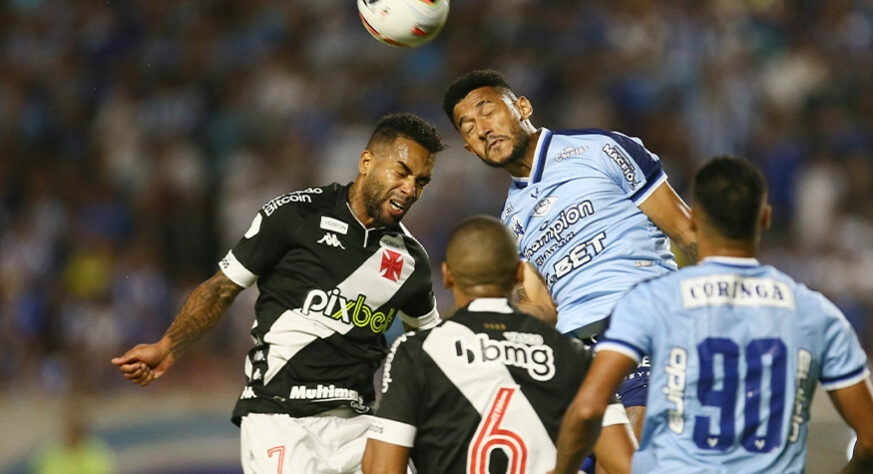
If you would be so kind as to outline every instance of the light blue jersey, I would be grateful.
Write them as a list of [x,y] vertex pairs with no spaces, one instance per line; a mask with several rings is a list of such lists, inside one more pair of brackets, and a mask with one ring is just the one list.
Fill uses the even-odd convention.
[[647,408],[639,450],[633,457],[633,472],[700,473],[776,472],[797,473],[804,469],[810,403],[818,381],[829,391],[856,384],[869,376],[865,355],[852,328],[838,308],[819,293],[797,283],[778,270],[749,259],[719,257],[706,259],[700,264],[636,285],[615,306],[605,338],[596,346],[598,351],[613,350],[638,360],[647,353],[651,363]]
[[605,319],[618,299],[626,290],[639,281],[661,275],[677,268],[668,239],[638,207],[666,178],[657,156],[647,151],[639,140],[617,133],[594,129],[566,131],[552,131],[542,128],[529,177],[513,179],[501,219],[516,235],[521,256],[534,265],[547,282],[551,296],[557,305],[559,331],[566,333]]

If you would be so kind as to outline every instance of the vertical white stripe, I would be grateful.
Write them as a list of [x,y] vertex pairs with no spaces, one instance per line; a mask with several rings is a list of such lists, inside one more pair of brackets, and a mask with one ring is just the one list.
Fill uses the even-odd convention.
[[[440,369],[470,402],[480,415],[484,414],[501,386],[518,387],[508,370],[503,364],[496,362],[480,362],[481,357],[477,356],[473,363],[468,363],[466,355],[457,355],[455,341],[462,340],[462,347],[477,351],[481,350],[480,341],[474,332],[467,327],[449,320],[439,327],[433,330],[423,344],[423,348]],[[554,468],[556,449],[535,410],[522,392],[518,389],[512,397],[507,407],[499,428],[517,433],[525,441],[527,452],[527,472],[545,472]],[[488,422],[484,417],[482,423]]]

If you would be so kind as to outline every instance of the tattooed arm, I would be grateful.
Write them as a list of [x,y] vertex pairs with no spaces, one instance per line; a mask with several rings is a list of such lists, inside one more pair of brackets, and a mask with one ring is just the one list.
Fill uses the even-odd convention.
[[524,262],[524,275],[523,282],[517,287],[516,292],[518,299],[516,306],[523,312],[530,314],[551,324],[555,325],[557,321],[557,314],[556,309],[545,282],[535,268],[528,262]]
[[111,360],[113,364],[118,365],[125,377],[133,383],[145,386],[165,373],[188,348],[192,343],[201,337],[218,322],[223,313],[228,309],[236,297],[243,289],[225,276],[221,270],[202,283],[189,295],[177,316],[160,341],[154,344],[139,344],[121,356]]

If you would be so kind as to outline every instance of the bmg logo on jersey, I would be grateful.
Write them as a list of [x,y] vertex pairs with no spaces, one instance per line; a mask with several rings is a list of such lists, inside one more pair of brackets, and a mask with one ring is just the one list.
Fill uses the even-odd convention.
[[529,375],[534,379],[540,381],[550,380],[555,374],[554,356],[552,348],[544,344],[536,345],[530,345],[503,340],[490,339],[487,334],[477,334],[475,343],[471,343],[470,339],[458,338],[453,341],[457,356],[464,358],[465,362],[471,365],[494,362],[526,369]]
[[340,290],[336,288],[329,291],[325,291],[318,289],[311,290],[307,295],[301,310],[302,314],[308,316],[311,312],[363,328],[369,327],[375,333],[380,334],[385,332],[391,324],[396,314],[395,308],[390,308],[387,314],[380,311],[375,311],[365,304],[366,296],[360,293],[355,300],[350,300],[341,295]]

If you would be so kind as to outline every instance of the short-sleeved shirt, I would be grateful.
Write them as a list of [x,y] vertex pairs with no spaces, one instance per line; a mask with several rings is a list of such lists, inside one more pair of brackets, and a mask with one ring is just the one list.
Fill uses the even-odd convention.
[[[396,341],[388,355],[382,383],[383,396],[368,437],[411,448],[411,456],[419,473],[510,472],[545,472],[553,468],[556,454],[555,443],[562,418],[588,369],[591,357],[580,341],[562,335],[549,325],[516,310],[503,298],[482,298],[473,301],[433,329],[405,334]],[[503,467],[513,464],[527,468],[507,470]],[[482,469],[490,464],[493,470]]]
[[633,460],[634,472],[803,472],[809,408],[816,385],[820,382],[827,391],[856,384],[868,376],[866,357],[851,326],[835,305],[822,296],[777,270],[751,259],[716,257],[705,259],[702,263],[637,285],[620,300],[613,313],[604,339],[596,347],[596,351],[613,350],[638,360],[647,353],[651,363],[648,403],[640,447]]
[[220,267],[226,276],[240,286],[248,287],[257,281],[259,290],[251,336],[254,344],[245,361],[246,385],[233,413],[235,423],[246,413],[283,413],[295,416],[309,416],[340,406],[349,406],[362,413],[368,412],[374,399],[373,376],[387,352],[384,333],[398,315],[411,327],[425,327],[438,323],[432,288],[430,268],[425,250],[402,225],[367,229],[355,218],[348,204],[348,186],[334,184],[285,194],[269,201],[256,214],[248,231],[220,262]]
[[620,296],[637,282],[664,274],[677,268],[667,236],[638,208],[666,178],[659,158],[645,148],[639,140],[619,133],[595,129],[553,131],[543,128],[540,133],[530,175],[525,178],[513,178],[501,218],[516,236],[521,256],[535,266],[547,283],[558,312],[557,330],[566,333],[605,319]]

